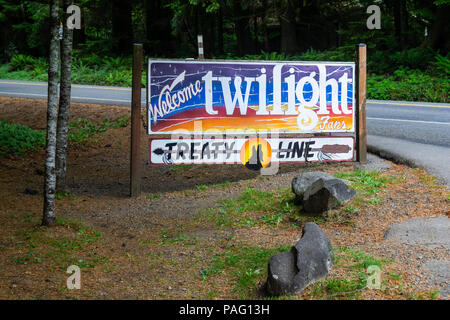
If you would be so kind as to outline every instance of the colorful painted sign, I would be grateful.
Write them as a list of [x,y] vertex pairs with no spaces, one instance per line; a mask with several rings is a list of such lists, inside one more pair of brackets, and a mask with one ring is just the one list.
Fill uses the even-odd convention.
[[275,62],[271,61],[251,62],[231,61],[149,60],[148,69],[148,134],[168,134],[181,132],[200,133],[222,133],[228,131],[235,133],[244,133],[248,130],[258,131],[263,130],[296,133],[342,132],[355,132],[354,108],[355,102],[354,95],[355,63],[341,63]]
[[354,137],[344,137],[333,137],[265,138],[228,138],[177,139],[150,139],[150,164],[164,164],[168,165],[177,164],[242,164],[250,168],[265,168],[273,162],[315,162],[354,161]]

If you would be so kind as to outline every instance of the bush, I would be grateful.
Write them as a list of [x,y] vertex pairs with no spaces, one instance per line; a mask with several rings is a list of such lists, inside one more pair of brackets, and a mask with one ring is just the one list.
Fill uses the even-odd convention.
[[448,76],[450,73],[450,59],[446,58],[448,57],[450,53],[446,55],[448,56],[446,57],[442,56],[439,54],[437,54],[435,58],[435,62],[432,63],[438,70],[443,72],[444,75]]
[[48,65],[45,59],[43,58],[33,58],[35,57],[19,54],[13,56],[10,62],[9,67],[9,71],[18,71],[22,70],[31,71],[36,70],[34,69],[45,70],[46,73],[47,71]]
[[3,156],[7,154],[16,154],[25,155],[25,153],[32,150],[36,150],[45,146],[45,132],[41,131],[34,130],[28,127],[11,122],[4,119],[0,119],[0,156]]
[[404,68],[400,68],[391,75],[385,76],[372,74],[368,76],[367,83],[367,91],[368,99],[387,100],[425,101],[432,102],[449,102],[448,92],[450,91],[450,83],[447,78],[434,77],[419,70],[412,70]]

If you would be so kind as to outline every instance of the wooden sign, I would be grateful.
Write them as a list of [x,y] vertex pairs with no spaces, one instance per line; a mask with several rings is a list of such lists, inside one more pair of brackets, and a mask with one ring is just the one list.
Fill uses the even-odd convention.
[[355,63],[313,62],[234,61],[150,60],[148,66],[148,134],[167,134],[183,132],[209,134],[230,132],[244,134],[249,130],[257,131],[261,130],[276,131],[282,133],[332,133],[355,132],[355,100],[354,95]]
[[170,165],[183,164],[229,164],[258,165],[263,168],[274,162],[321,162],[354,161],[355,137],[338,137],[280,138],[264,138],[260,137],[248,138],[232,138],[228,139],[204,137],[200,139],[150,139],[150,163]]

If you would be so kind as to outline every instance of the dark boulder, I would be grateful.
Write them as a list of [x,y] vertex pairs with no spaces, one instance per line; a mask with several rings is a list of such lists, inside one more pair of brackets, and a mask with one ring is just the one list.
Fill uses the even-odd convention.
[[268,294],[272,296],[288,295],[297,293],[301,291],[310,284],[326,276],[333,265],[333,251],[332,246],[328,238],[318,226],[314,223],[309,222],[304,225],[302,237],[290,251],[277,254],[270,259],[268,269],[268,275],[266,287]]
[[345,182],[330,175],[322,172],[307,172],[295,177],[292,182],[292,190],[296,195],[295,203],[302,205],[304,212],[312,214],[320,214],[336,207],[341,203],[344,203],[353,198],[356,193],[353,189],[349,188]]

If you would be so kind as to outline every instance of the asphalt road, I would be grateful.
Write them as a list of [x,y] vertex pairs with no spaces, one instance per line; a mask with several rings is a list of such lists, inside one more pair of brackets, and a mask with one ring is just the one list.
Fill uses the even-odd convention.
[[[73,102],[113,105],[130,106],[131,104],[131,88],[119,87],[112,87],[88,85],[83,85],[73,84],[72,87],[71,97]],[[0,96],[4,96],[30,98],[47,99],[47,82],[39,82],[12,80],[0,80]],[[142,105],[145,106],[145,98],[146,90],[142,89]]]
[[[450,186],[450,104],[438,103],[390,101],[367,100],[368,150],[395,161],[425,168],[431,173],[436,176],[444,183]],[[131,88],[107,87],[88,85],[73,85],[72,87],[72,101],[76,102],[102,104],[130,106],[131,96]],[[0,80],[0,96],[21,97],[47,99],[47,83],[11,80]],[[142,105],[145,106],[145,88],[142,92]]]
[[368,100],[367,105],[367,127],[368,133],[367,142],[369,151],[394,161],[424,168],[429,172],[437,177],[443,183],[450,187],[450,104],[436,103],[389,101],[380,101]]

